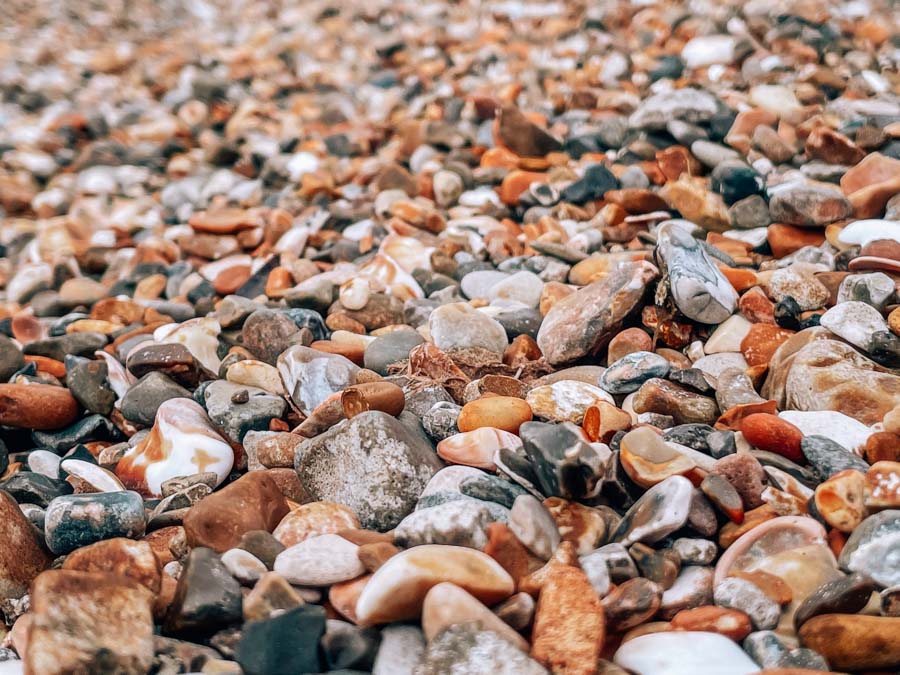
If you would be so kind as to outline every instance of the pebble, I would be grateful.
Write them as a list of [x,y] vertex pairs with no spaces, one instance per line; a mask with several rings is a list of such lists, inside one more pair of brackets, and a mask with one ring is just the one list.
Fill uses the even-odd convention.
[[213,427],[202,407],[189,399],[173,398],[160,405],[152,428],[142,441],[127,451],[116,467],[116,475],[128,487],[149,495],[160,495],[162,482],[170,478],[211,471],[217,475],[216,485],[222,484],[234,465],[234,451]]
[[551,384],[535,387],[529,391],[526,397],[526,403],[536,417],[552,422],[571,422],[577,424],[581,423],[587,410],[600,402],[613,403],[612,396],[601,388],[587,383],[574,380],[561,380]]
[[615,653],[614,660],[616,664],[638,675],[650,675],[661,672],[673,675],[687,675],[691,673],[716,673],[722,675],[747,675],[761,670],[731,639],[711,632],[678,631],[654,633],[637,637],[624,643]]
[[473,549],[454,546],[422,545],[404,551],[394,556],[378,569],[366,585],[357,602],[356,613],[360,625],[370,625],[405,620],[419,616],[425,596],[432,587],[442,582],[453,583],[488,605],[505,599],[513,594],[513,580],[505,570],[489,556]]
[[[49,570],[35,580],[31,594],[31,608],[27,643],[23,655],[28,668],[43,673],[62,673],[90,669],[102,658],[107,667],[118,672],[147,672],[154,661],[152,593],[136,581],[120,575],[70,570]],[[79,635],[79,640],[71,640],[71,634]]]
[[55,498],[47,507],[45,519],[45,534],[48,547],[57,555],[65,554],[86,545],[114,537],[125,537],[138,538],[143,536],[146,524],[142,498],[137,493],[128,491],[92,494],[68,495]]
[[670,363],[664,358],[651,352],[643,351],[635,351],[611,363],[600,379],[600,387],[612,394],[626,394],[638,390],[643,382],[652,378],[664,378],[668,373],[671,367]]
[[730,577],[717,583],[714,588],[714,602],[719,606],[740,611],[750,617],[754,627],[758,630],[764,630],[773,628],[777,625],[780,618],[780,609],[777,603],[769,598],[753,583],[745,579],[734,577]]
[[735,310],[738,298],[732,286],[712,263],[709,256],[696,240],[672,222],[659,227],[657,255],[663,271],[669,278],[670,292],[679,311],[689,318],[699,322],[711,324],[725,321]]
[[296,469],[302,483],[313,498],[319,501],[333,501],[351,507],[364,528],[383,530],[396,526],[412,509],[431,476],[440,468],[440,462],[423,432],[413,433],[394,417],[378,411],[363,413],[343,422],[299,447],[296,456]]
[[288,547],[275,558],[274,570],[292,584],[306,586],[325,586],[352,579],[364,573],[365,569],[357,555],[358,546],[335,534],[325,534],[310,537],[298,543]]
[[517,539],[536,556],[544,560],[549,560],[558,546],[561,539],[556,523],[548,510],[536,499],[530,495],[521,495],[516,498],[510,513],[509,524],[510,529]]
[[626,317],[632,312],[643,296],[648,284],[658,276],[658,270],[650,263],[633,263],[620,266],[602,279],[586,286],[556,303],[542,321],[536,340],[545,358],[553,365],[559,365],[574,361],[597,351],[607,344]]
[[481,348],[496,354],[502,354],[508,345],[506,332],[498,322],[466,303],[451,303],[437,308],[430,314],[428,328],[435,345],[443,350]]
[[259,530],[272,532],[288,513],[288,505],[276,482],[267,472],[257,471],[248,473],[219,491],[208,496],[192,507],[184,519],[184,533],[188,544],[193,547],[202,546],[221,553],[240,545],[244,534]]

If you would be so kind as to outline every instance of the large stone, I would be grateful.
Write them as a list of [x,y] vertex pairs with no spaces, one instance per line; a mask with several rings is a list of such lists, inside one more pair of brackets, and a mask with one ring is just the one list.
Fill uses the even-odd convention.
[[31,524],[16,502],[8,493],[0,491],[0,599],[18,598],[25,594],[35,577],[50,565],[51,558],[42,545],[39,533]]
[[622,264],[603,278],[556,302],[543,321],[537,337],[538,344],[546,359],[553,365],[574,361],[585,356],[598,353],[611,339],[627,317],[635,310],[650,284],[658,275],[658,270],[653,264],[642,262]]
[[31,596],[32,610],[25,657],[26,675],[65,675],[102,672],[143,675],[150,670],[154,653],[153,640],[152,593],[137,581],[118,575],[67,570],[54,570],[43,573],[35,581]]
[[190,547],[204,546],[221,553],[239,545],[244,534],[256,530],[273,531],[289,511],[286,500],[273,479],[265,471],[251,471],[219,491],[210,495],[192,507],[184,518],[185,536]]
[[[770,364],[770,374],[763,388],[762,395],[776,401],[779,408],[806,411],[834,410],[871,426],[881,421],[885,414],[900,403],[900,376],[888,372],[856,351],[850,345],[834,340],[817,338],[814,333],[801,340],[799,334],[790,339],[776,351]],[[795,350],[797,343],[804,345]]]
[[215,472],[217,485],[223,483],[234,465],[234,451],[212,426],[203,408],[191,399],[176,398],[164,402],[157,411],[156,420],[149,434],[125,454],[116,467],[116,474],[126,486],[147,495],[160,496],[162,492],[162,482],[171,478],[207,472]]
[[349,506],[358,516],[362,527],[383,531],[393,528],[410,512],[430,479],[442,466],[424,432],[411,426],[417,422],[406,417],[408,425],[383,412],[369,411],[343,422],[317,437],[306,442],[298,448],[295,467],[302,483],[314,500],[337,502]]

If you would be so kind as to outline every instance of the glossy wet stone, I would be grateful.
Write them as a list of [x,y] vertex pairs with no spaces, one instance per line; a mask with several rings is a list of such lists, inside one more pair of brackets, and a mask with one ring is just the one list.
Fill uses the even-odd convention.
[[668,275],[670,291],[677,307],[685,316],[703,323],[719,323],[728,318],[734,310],[737,302],[737,296],[733,288],[713,264],[698,242],[674,224],[669,223],[659,229],[657,255],[664,273]]
[[45,534],[48,546],[55,554],[64,554],[88,544],[118,536],[137,538],[142,536],[146,525],[143,501],[138,493],[125,491],[95,494],[69,495],[56,498],[48,505],[45,521]]

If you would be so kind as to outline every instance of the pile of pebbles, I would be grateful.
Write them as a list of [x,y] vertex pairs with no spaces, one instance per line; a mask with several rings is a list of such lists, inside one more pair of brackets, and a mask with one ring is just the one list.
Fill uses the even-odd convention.
[[900,669],[900,10],[891,0],[435,1],[248,0],[41,2],[0,10],[0,155],[0,675],[374,673],[378,675],[633,675],[885,673]]

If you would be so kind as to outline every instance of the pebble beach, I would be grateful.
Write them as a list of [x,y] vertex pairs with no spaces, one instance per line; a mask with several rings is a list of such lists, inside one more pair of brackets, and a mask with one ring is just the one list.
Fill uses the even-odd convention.
[[890,0],[457,0],[13,1],[0,6],[0,675],[736,675],[895,674],[900,672],[900,5]]

